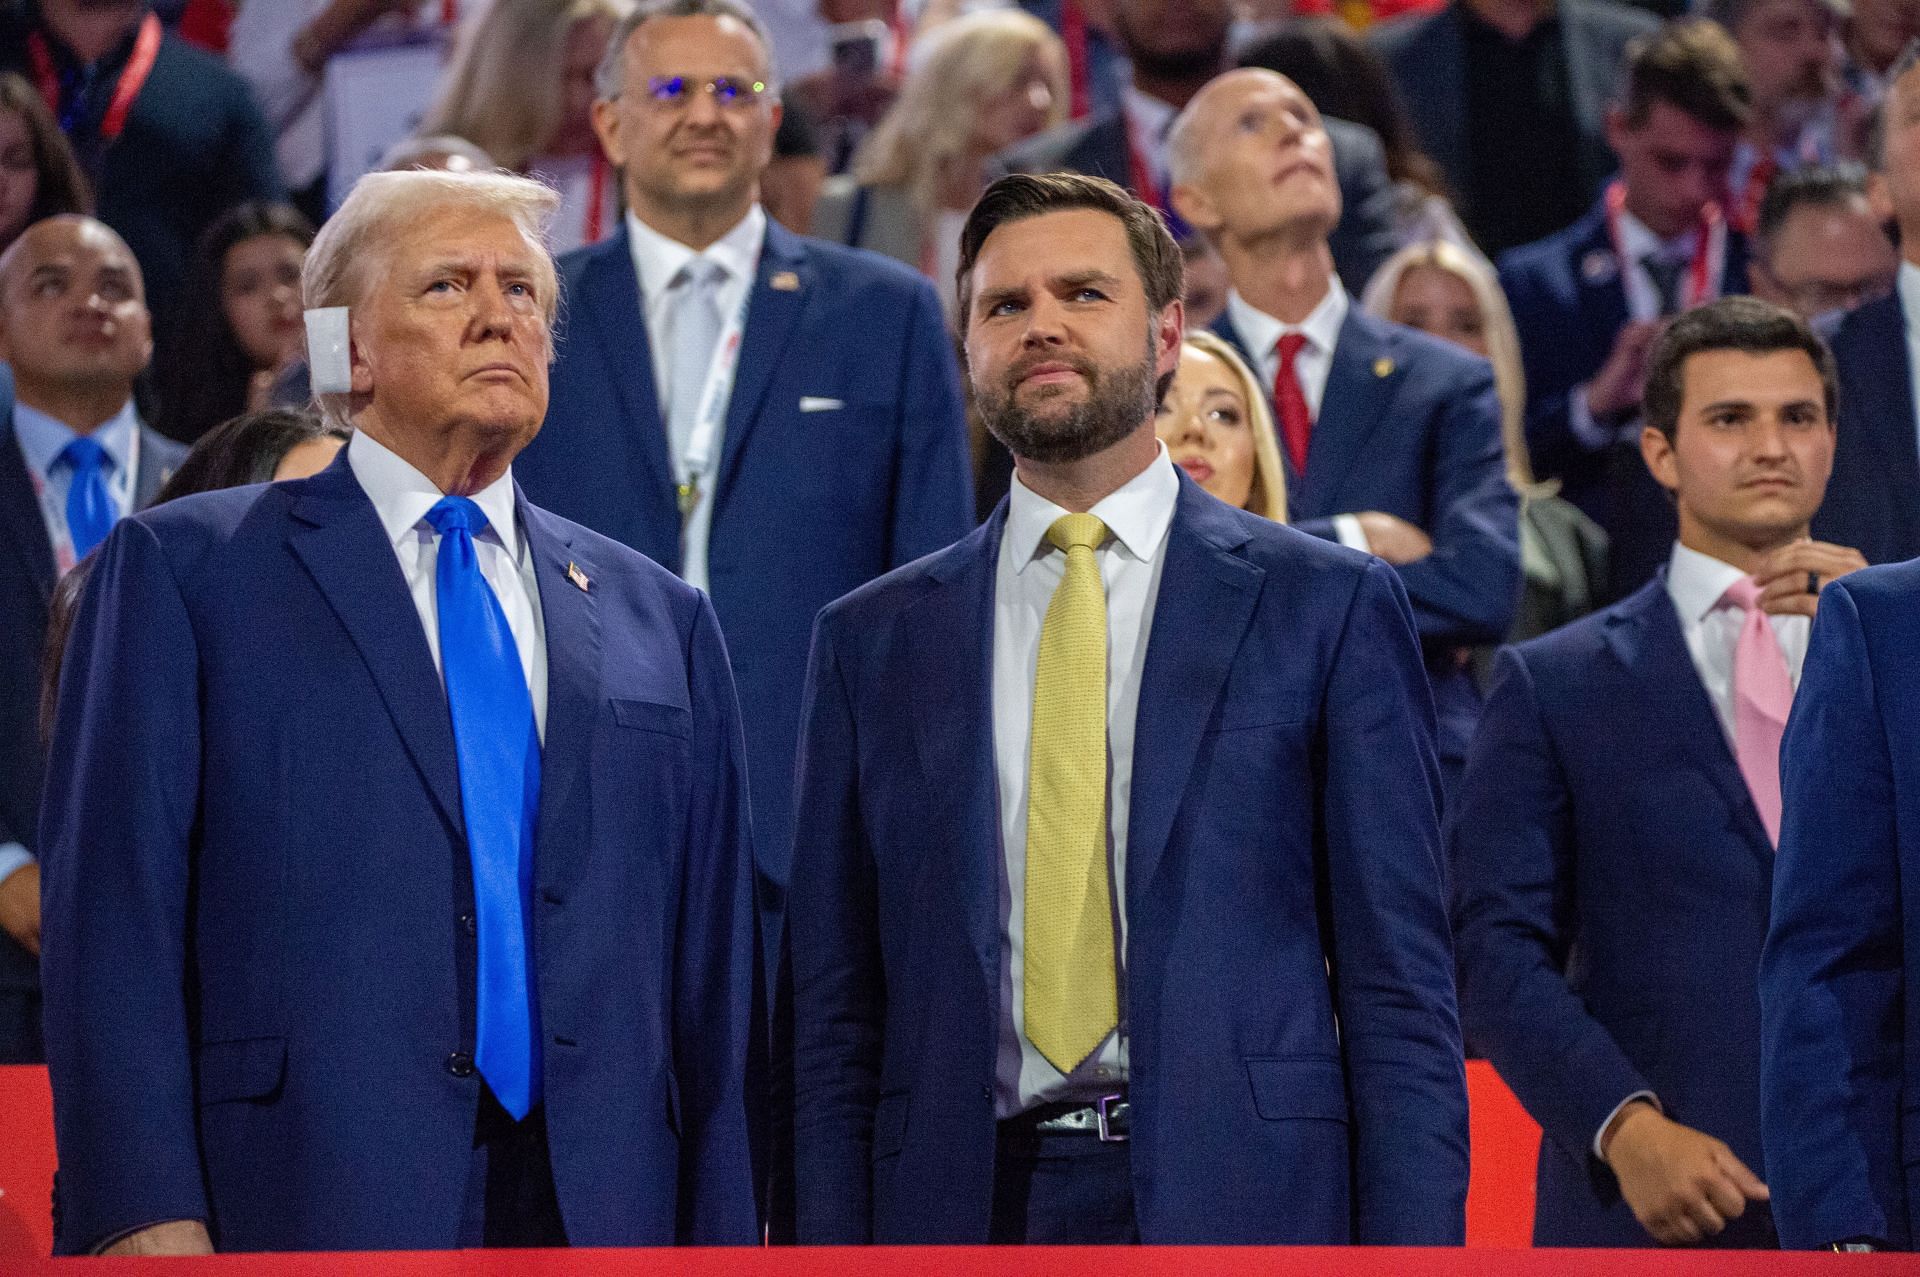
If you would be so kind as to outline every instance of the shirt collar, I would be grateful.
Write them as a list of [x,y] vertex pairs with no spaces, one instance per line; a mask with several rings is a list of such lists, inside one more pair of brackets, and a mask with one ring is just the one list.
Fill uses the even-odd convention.
[[1253,307],[1235,290],[1229,290],[1227,301],[1229,319],[1257,362],[1267,357],[1283,335],[1293,332],[1303,332],[1316,352],[1329,355],[1335,347],[1350,305],[1348,296],[1338,276],[1332,275],[1327,292],[1302,323],[1295,325],[1287,324]]
[[1737,567],[1676,542],[1670,555],[1666,584],[1669,595],[1683,620],[1690,624],[1699,622],[1719,607],[1728,588],[1747,575]]
[[663,296],[680,270],[698,255],[723,267],[730,283],[754,277],[767,230],[767,216],[757,202],[733,228],[701,253],[645,224],[630,208],[626,214],[631,254],[644,298]]
[[[13,421],[16,435],[27,463],[43,478],[48,477],[61,452],[79,433],[63,422],[24,403],[15,401]],[[124,474],[129,465],[135,433],[140,425],[134,403],[130,399],[116,414],[92,433],[92,437],[106,453],[116,474]]]
[[[1095,505],[1089,512],[1102,520],[1123,552],[1138,562],[1151,562],[1164,544],[1179,495],[1179,480],[1164,443],[1157,443],[1156,457],[1142,472]],[[1054,521],[1070,512],[1025,487],[1017,472],[1011,482],[1005,537],[1014,554],[1015,570],[1018,574],[1050,548],[1044,539]]]
[[1671,240],[1663,240],[1627,209],[1621,208],[1619,223],[1622,245],[1627,256],[1636,264],[1652,253],[1670,261],[1688,262],[1696,249],[1698,230],[1697,224]]
[[[416,534],[427,514],[445,496],[437,486],[413,465],[363,431],[354,430],[348,445],[348,461],[355,477],[372,502],[389,541],[397,547]],[[516,524],[514,488],[510,469],[471,498],[487,517],[490,529],[516,564],[520,559],[520,540]]]

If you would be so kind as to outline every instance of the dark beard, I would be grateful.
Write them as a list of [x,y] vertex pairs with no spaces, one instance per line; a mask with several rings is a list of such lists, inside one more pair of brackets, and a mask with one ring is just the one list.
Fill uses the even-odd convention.
[[1203,82],[1212,78],[1227,67],[1226,44],[1229,28],[1223,25],[1201,46],[1161,50],[1142,47],[1144,42],[1131,28],[1123,5],[1114,19],[1126,54],[1136,72],[1158,80]]
[[[976,405],[987,430],[1017,457],[1046,465],[1076,462],[1114,446],[1150,418],[1156,402],[1155,364],[1150,347],[1143,361],[1116,369],[1102,369],[1089,361],[1074,357],[1053,355],[1016,364],[993,392],[979,394]],[[1044,416],[1017,404],[1014,391],[1029,368],[1040,362],[1065,362],[1088,379],[1088,396],[1062,416]]]

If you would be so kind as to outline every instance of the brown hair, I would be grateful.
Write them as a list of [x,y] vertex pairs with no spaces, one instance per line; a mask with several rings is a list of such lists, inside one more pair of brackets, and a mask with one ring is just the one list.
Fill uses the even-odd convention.
[[1619,105],[1628,127],[1641,128],[1656,103],[1665,103],[1714,129],[1740,131],[1751,116],[1751,90],[1739,47],[1725,29],[1709,19],[1687,18],[1666,23],[1658,30],[1627,45]]
[[1684,364],[1693,354],[1731,350],[1757,355],[1796,351],[1805,352],[1820,375],[1829,428],[1837,421],[1838,397],[1835,361],[1827,346],[1798,315],[1779,306],[1747,296],[1733,296],[1689,311],[1676,318],[1651,351],[1643,400],[1643,420],[1672,441],[1677,430],[1684,394]]
[[1005,224],[1055,212],[1083,209],[1107,213],[1121,222],[1151,311],[1157,313],[1183,295],[1184,257],[1157,210],[1109,180],[1080,174],[1056,173],[1042,175],[1015,174],[1002,177],[990,185],[970,213],[962,232],[956,282],[961,334],[966,333],[972,292],[971,276],[981,248],[993,231]]
[[94,210],[90,187],[63,132],[38,92],[23,76],[10,72],[0,73],[0,107],[22,118],[31,141],[37,173],[36,196],[26,225],[60,214],[89,214]]

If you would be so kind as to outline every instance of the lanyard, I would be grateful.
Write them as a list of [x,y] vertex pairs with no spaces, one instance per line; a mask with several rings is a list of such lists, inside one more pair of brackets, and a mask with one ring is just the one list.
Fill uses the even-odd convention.
[[[1724,266],[1727,228],[1718,204],[1709,204],[1702,212],[1680,305],[1683,311],[1720,295]],[[1659,300],[1645,281],[1639,264],[1627,253],[1620,222],[1625,206],[1625,187],[1617,180],[1609,185],[1605,198],[1609,233],[1620,267],[1622,284],[1630,299],[1629,311],[1639,317],[1657,317],[1660,310]],[[1637,294],[1640,300],[1638,305],[1631,304]]]
[[676,503],[685,524],[705,497],[703,483],[713,468],[716,446],[730,396],[743,339],[747,308],[751,298],[751,286],[748,295],[721,333],[698,406],[695,422],[685,453],[676,463]]
[[1083,119],[1091,113],[1088,26],[1085,13],[1079,0],[1064,0],[1061,17],[1061,36],[1067,53],[1070,87],[1070,119]]
[[[123,131],[131,110],[152,69],[162,42],[162,25],[157,15],[149,12],[142,21],[130,56],[118,79],[97,133],[103,140],[112,141]],[[85,95],[76,92],[73,102],[63,114],[60,109],[61,86],[50,48],[43,33],[37,30],[28,36],[28,47],[38,88],[48,107],[58,115],[62,131],[70,133],[78,123]]]
[[[63,503],[55,497],[49,482],[33,465],[27,465],[27,471],[41,509],[43,523],[49,533],[55,566],[56,579],[64,576],[76,566],[77,558]],[[141,443],[140,430],[136,427],[132,433],[128,449],[128,463],[124,470],[116,472],[111,485],[115,501],[123,512],[131,512],[134,493],[134,477],[138,472]]]

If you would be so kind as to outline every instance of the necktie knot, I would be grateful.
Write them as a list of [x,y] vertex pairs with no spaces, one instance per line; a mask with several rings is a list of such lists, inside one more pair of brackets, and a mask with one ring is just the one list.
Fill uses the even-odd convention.
[[1306,334],[1301,332],[1284,333],[1278,340],[1276,346],[1283,368],[1291,368],[1298,355],[1308,341]]
[[1752,576],[1743,576],[1729,586],[1723,594],[1722,599],[1726,604],[1745,612],[1750,612],[1757,606],[1761,587]]
[[443,537],[454,531],[465,531],[470,536],[477,536],[490,525],[485,512],[471,499],[459,496],[446,496],[434,505],[425,516],[428,523]]
[[103,447],[94,439],[89,436],[76,436],[61,450],[60,457],[74,475],[84,476],[100,472],[108,462],[108,455]]
[[716,285],[724,275],[724,268],[718,263],[702,257],[694,257],[682,266],[670,283],[671,288],[687,291],[706,291]]
[[1683,276],[1688,268],[1688,263],[1674,258],[1661,251],[1645,255],[1640,262],[1653,283],[1660,302],[1662,315],[1676,314],[1681,308],[1680,285]]
[[1047,531],[1047,540],[1058,549],[1069,552],[1075,548],[1097,549],[1104,541],[1109,533],[1106,525],[1097,517],[1090,514],[1067,514],[1054,521]]

